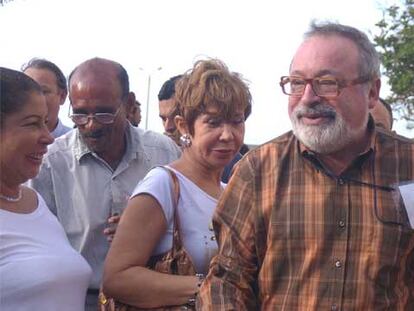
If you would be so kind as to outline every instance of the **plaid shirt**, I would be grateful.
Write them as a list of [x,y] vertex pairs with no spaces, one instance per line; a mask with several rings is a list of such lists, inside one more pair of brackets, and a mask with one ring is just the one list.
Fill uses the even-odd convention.
[[196,306],[202,310],[414,310],[414,230],[410,227],[404,205],[398,194],[397,185],[405,181],[414,181],[414,143],[390,133],[372,130],[370,146],[338,177],[327,170],[314,154],[304,148],[290,132],[250,152],[239,164],[218,205],[214,218],[214,226],[219,244],[219,254],[212,260],[209,273],[201,289]]

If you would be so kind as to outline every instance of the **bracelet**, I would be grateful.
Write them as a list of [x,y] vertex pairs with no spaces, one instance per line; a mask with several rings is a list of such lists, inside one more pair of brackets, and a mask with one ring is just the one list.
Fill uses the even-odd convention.
[[197,281],[197,290],[194,294],[194,295],[189,298],[186,305],[191,307],[195,306],[196,300],[197,295],[199,290],[201,286],[203,281],[204,281],[205,277],[203,274],[197,274],[194,276],[196,276],[198,280]]
[[202,274],[196,274],[196,276],[198,279],[197,285],[198,289],[201,287],[203,280],[204,282],[205,276]]
[[194,297],[190,297],[188,300],[186,305],[189,306],[195,306],[196,300],[196,296],[192,296]]

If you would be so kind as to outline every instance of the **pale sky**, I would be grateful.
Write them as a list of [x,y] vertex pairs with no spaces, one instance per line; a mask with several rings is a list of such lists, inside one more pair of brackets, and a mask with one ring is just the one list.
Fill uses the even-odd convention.
[[[336,21],[356,27],[368,33],[371,38],[378,30],[375,24],[382,18],[382,9],[399,0],[298,0],[294,1],[258,0],[134,0],[15,0],[0,7],[0,25],[1,33],[0,66],[18,69],[32,57],[46,58],[56,63],[67,76],[76,65],[95,56],[115,60],[126,68],[130,77],[130,87],[142,104],[143,120],[139,126],[145,128],[148,74],[152,79],[149,101],[148,128],[159,132],[163,130],[158,115],[157,94],[163,82],[170,77],[190,69],[195,60],[205,57],[219,58],[225,62],[231,70],[239,72],[249,81],[253,99],[252,113],[246,124],[245,142],[249,144],[263,143],[291,129],[287,111],[287,97],[283,95],[278,84],[280,76],[287,74],[290,61],[312,19]],[[409,137],[414,137],[414,130],[407,131],[402,121],[393,126],[397,132]],[[71,126],[71,121],[67,118],[68,102],[61,108],[60,117],[64,123]],[[387,97],[389,89],[384,79],[381,97]]]

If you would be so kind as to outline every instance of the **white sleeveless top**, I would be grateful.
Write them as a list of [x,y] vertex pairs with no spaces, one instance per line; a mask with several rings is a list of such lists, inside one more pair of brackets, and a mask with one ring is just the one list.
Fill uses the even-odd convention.
[[91,275],[91,269],[83,257],[72,248],[61,225],[47,207],[42,197],[38,193],[38,207],[32,213],[26,214],[14,213],[0,209],[0,311],[27,311],[31,310],[54,311],[73,311],[84,310],[86,293]]
[[[179,172],[171,168],[177,175],[180,185],[180,197],[178,205],[178,214],[180,221],[181,230],[180,231],[184,246],[191,258],[195,266],[196,272],[206,274],[208,269],[211,258],[217,253],[217,244],[211,226],[212,217],[218,201],[202,190],[189,179]],[[164,213],[167,224],[167,233],[161,238],[152,255],[157,255],[166,252],[171,249],[172,245],[173,221],[173,201],[171,189],[172,187],[172,179],[165,169],[158,167],[151,170],[141,182],[136,187],[131,197],[145,193],[150,195],[156,199],[160,205]]]

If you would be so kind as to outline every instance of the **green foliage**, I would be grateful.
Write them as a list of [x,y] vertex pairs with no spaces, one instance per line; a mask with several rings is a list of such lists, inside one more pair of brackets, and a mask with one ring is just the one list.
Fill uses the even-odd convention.
[[388,77],[392,93],[386,100],[392,105],[394,110],[398,111],[403,119],[414,121],[414,0],[405,0],[400,6],[394,5],[384,10],[384,18],[375,25],[380,28],[380,35],[373,37],[381,57],[382,63],[384,70],[384,75]]
[[0,0],[0,6],[2,6],[8,2],[11,2],[13,0]]

